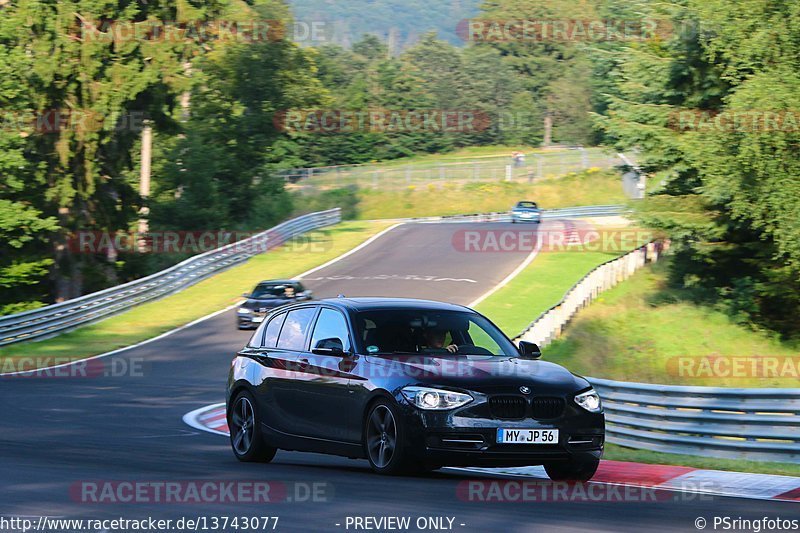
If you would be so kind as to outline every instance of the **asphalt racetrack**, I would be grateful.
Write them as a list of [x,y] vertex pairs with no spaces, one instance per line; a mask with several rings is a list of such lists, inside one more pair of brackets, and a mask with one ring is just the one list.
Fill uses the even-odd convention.
[[[120,376],[59,378],[0,378],[0,516],[126,519],[200,517],[279,517],[277,530],[339,531],[392,530],[389,522],[354,521],[354,517],[410,517],[414,532],[421,517],[441,518],[427,522],[426,530],[482,531],[696,531],[695,520],[702,516],[711,523],[712,516],[797,518],[798,506],[791,503],[665,492],[648,501],[484,501],[464,495],[464,482],[476,479],[491,481],[494,477],[450,469],[414,477],[389,478],[371,474],[366,462],[313,454],[279,452],[272,464],[241,464],[234,459],[226,438],[192,429],[181,421],[184,413],[223,400],[226,375],[234,352],[245,343],[250,333],[235,330],[233,312],[228,312],[167,337],[100,361]],[[316,296],[399,296],[433,298],[467,305],[502,280],[529,256],[529,251],[465,253],[453,245],[453,233],[467,228],[530,231],[536,227],[494,223],[490,224],[404,224],[345,259],[307,276],[306,281]],[[160,501],[149,496],[128,498],[130,491],[118,490],[122,484],[173,482],[185,487],[206,482],[267,482],[279,501],[273,503]],[[103,500],[94,487],[115,487]]]

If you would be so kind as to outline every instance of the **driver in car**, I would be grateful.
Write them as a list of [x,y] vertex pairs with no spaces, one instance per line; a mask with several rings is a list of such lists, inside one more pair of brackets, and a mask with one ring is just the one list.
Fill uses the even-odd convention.
[[435,329],[426,329],[424,334],[425,344],[426,342],[425,348],[441,350],[444,349],[451,353],[456,353],[458,350],[458,346],[454,344],[451,344],[445,347],[446,331]]

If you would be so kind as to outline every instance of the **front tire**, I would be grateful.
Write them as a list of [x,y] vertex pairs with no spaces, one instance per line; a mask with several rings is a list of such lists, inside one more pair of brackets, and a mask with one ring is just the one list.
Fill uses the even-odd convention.
[[399,411],[392,402],[382,399],[375,403],[370,409],[365,420],[364,437],[363,444],[365,453],[373,471],[383,475],[400,475],[412,471],[408,457],[408,453],[406,448],[405,429],[402,424]]
[[241,391],[234,400],[228,414],[228,425],[230,432],[230,440],[233,453],[240,462],[261,462],[268,463],[274,458],[278,449],[265,444],[261,430],[261,421],[256,406],[256,402],[251,393],[247,391]]
[[591,456],[587,457],[577,457],[569,461],[548,463],[544,465],[545,470],[551,480],[556,481],[573,481],[584,482],[588,481],[593,477],[597,470],[599,465],[599,458]]

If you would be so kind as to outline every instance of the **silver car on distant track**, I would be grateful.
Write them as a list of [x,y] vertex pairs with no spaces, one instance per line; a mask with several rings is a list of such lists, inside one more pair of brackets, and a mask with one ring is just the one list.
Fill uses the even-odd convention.
[[512,223],[525,222],[541,223],[541,211],[536,203],[532,201],[520,201],[511,209],[511,219]]

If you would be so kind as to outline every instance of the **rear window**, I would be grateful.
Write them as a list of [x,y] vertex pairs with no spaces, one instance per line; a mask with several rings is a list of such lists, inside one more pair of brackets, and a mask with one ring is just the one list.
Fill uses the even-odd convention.
[[535,202],[527,201],[522,201],[524,202],[519,202],[516,207],[525,208],[537,208],[537,204]]

